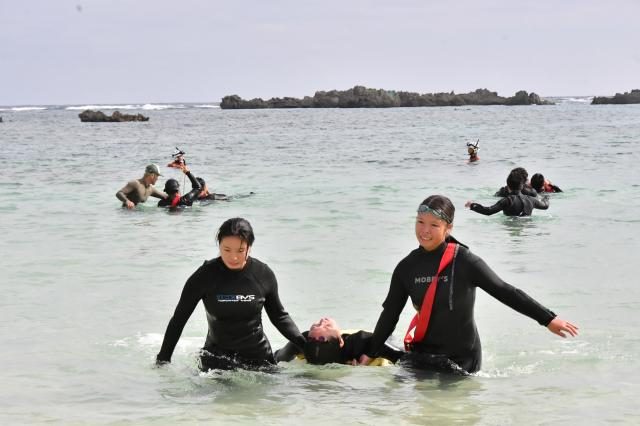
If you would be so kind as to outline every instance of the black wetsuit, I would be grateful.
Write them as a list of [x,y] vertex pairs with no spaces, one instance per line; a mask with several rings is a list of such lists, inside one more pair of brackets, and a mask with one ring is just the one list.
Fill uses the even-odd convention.
[[206,196],[197,198],[198,201],[216,201],[214,200],[223,201],[229,201],[230,199],[231,198],[224,194],[209,193]]
[[[344,341],[344,345],[340,351],[340,358],[331,361],[337,363],[347,363],[353,360],[358,360],[361,355],[370,351],[371,340],[373,333],[361,330],[354,333],[342,333],[341,335]],[[304,353],[292,343],[288,342],[284,347],[276,351],[275,357],[277,362],[284,361],[292,361],[297,355],[301,355]],[[406,353],[385,343],[378,352],[377,357],[384,358],[394,363]],[[308,331],[304,331],[303,336],[307,339]]]
[[[522,188],[521,193],[524,195],[528,195],[533,197],[537,197],[538,193],[534,188],[528,185],[526,185]],[[509,196],[511,192],[508,187],[509,186],[502,186],[494,195],[494,196],[499,197],[505,197]]]
[[[452,263],[444,269],[439,278],[430,320],[424,339],[413,346],[412,352],[448,358],[467,373],[477,372],[481,366],[481,345],[473,314],[477,286],[501,302],[545,326],[555,317],[554,313],[537,302],[525,293],[500,279],[484,262],[463,245],[459,245]],[[370,357],[375,356],[394,329],[409,296],[415,308],[419,310],[424,298],[425,293],[436,272],[446,244],[442,245],[431,253],[420,247],[414,250],[397,265],[393,273],[388,294],[383,304],[383,311],[378,320],[371,343]]]
[[547,197],[539,198],[522,194],[520,191],[513,191],[507,196],[501,199],[492,206],[486,207],[474,202],[469,205],[471,210],[484,215],[491,215],[501,211],[507,216],[530,216],[534,208],[546,210],[549,206],[549,202]]
[[265,264],[256,259],[249,257],[244,268],[239,271],[229,270],[219,257],[205,262],[186,282],[173,316],[168,324],[160,352],[156,357],[159,362],[170,362],[172,354],[187,321],[200,300],[204,302],[208,323],[208,332],[201,358],[203,371],[212,368],[253,367],[276,364],[270,344],[263,330],[261,314],[264,306],[269,318],[282,335],[299,347],[303,347],[305,340],[295,324],[283,307],[279,298],[276,278],[271,269]]
[[195,178],[190,171],[185,173],[189,179],[192,185],[192,190],[186,194],[180,197],[176,204],[171,195],[165,199],[160,200],[157,205],[160,207],[168,207],[191,206],[194,200],[197,200],[199,194],[201,190],[201,185]]

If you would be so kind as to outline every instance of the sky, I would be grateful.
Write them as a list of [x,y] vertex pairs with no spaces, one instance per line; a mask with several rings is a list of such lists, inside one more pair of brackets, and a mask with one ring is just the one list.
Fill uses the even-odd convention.
[[640,88],[640,0],[369,0],[179,0],[0,0],[0,105],[108,104],[132,103],[219,102],[223,96],[236,94],[246,99],[257,98],[312,96],[318,90],[344,90],[357,85],[381,89],[426,93],[445,92],[466,93],[482,87],[507,97],[522,89],[543,96],[607,96]]

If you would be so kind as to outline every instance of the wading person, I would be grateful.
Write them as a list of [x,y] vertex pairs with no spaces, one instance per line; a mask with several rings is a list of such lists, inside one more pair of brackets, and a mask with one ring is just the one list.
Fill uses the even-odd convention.
[[553,333],[562,337],[578,335],[578,327],[562,319],[519,289],[505,282],[493,272],[485,262],[450,235],[452,230],[455,209],[449,198],[439,195],[432,195],[423,201],[418,208],[414,232],[420,245],[397,265],[392,276],[389,290],[372,337],[371,349],[360,358],[360,363],[366,363],[377,354],[393,331],[408,298],[418,312],[405,337],[405,349],[409,351],[405,358],[417,367],[421,368],[465,374],[476,372],[481,368],[481,345],[474,318],[475,291],[479,288],[509,307],[533,319]]

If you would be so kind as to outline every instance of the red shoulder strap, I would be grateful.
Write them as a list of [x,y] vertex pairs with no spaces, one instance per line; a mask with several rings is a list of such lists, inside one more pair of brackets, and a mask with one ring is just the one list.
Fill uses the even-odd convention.
[[175,195],[171,202],[171,207],[176,207],[179,203],[181,198],[179,194],[175,194]]
[[[434,280],[426,291],[420,311],[415,315],[410,324],[404,339],[405,349],[409,350],[412,343],[421,341],[424,338],[429,322],[436,291],[439,275],[452,261],[455,253],[456,245],[455,243],[450,242],[445,249],[439,265],[437,273]],[[415,327],[415,334],[413,337],[411,333]]]

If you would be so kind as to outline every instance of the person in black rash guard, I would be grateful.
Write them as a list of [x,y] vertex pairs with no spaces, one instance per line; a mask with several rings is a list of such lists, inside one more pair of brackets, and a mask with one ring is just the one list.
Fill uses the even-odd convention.
[[530,216],[534,208],[546,210],[549,206],[548,197],[544,196],[540,199],[536,197],[522,194],[521,190],[523,186],[521,179],[518,173],[514,172],[514,168],[507,178],[507,185],[510,190],[509,194],[490,207],[486,207],[472,201],[467,201],[465,206],[478,213],[485,215],[491,215],[501,211],[507,216]]
[[[521,167],[517,167],[511,170],[510,174],[519,177],[522,184],[521,193],[525,195],[536,197],[538,193],[528,182],[528,174],[527,170]],[[512,191],[508,186],[502,186],[493,196],[500,197],[505,197],[509,196]]]
[[165,183],[164,192],[169,196],[165,199],[163,199],[158,202],[158,207],[168,207],[174,209],[184,206],[191,206],[194,200],[196,200],[201,189],[200,183],[196,179],[185,164],[181,164],[180,166],[176,167],[183,171],[189,179],[192,185],[192,190],[185,195],[181,195],[179,182],[175,179],[168,179]]
[[[308,363],[321,365],[329,363],[335,363],[356,365],[360,355],[369,350],[372,333],[361,330],[349,333],[341,330],[333,318],[324,317],[312,324],[309,330],[302,333],[307,340],[302,351],[296,346],[290,342],[276,352],[275,357],[277,362],[284,361],[290,361],[302,355]],[[383,358],[394,363],[403,356],[404,352],[384,343],[377,358]]]
[[206,262],[193,273],[186,283],[174,313],[168,324],[160,351],[155,359],[158,364],[168,363],[185,325],[199,301],[203,301],[208,323],[208,333],[200,357],[200,368],[204,371],[212,369],[258,369],[276,364],[269,341],[264,333],[261,316],[263,307],[271,321],[282,335],[299,348],[304,346],[305,340],[279,299],[277,282],[273,272],[267,265],[248,255],[255,238],[251,226],[247,220],[233,217],[222,224],[217,234],[220,256]]
[[377,322],[372,339],[370,350],[360,357],[360,362],[365,363],[376,354],[393,331],[408,298],[410,298],[416,310],[420,311],[427,289],[434,280],[447,243],[455,243],[453,259],[442,271],[439,276],[430,318],[423,338],[411,344],[406,358],[413,366],[430,370],[467,374],[477,372],[481,367],[481,345],[473,314],[476,288],[480,288],[504,304],[546,326],[551,332],[563,337],[577,335],[577,326],[563,320],[522,291],[500,279],[484,261],[450,235],[455,209],[449,198],[439,195],[432,195],[423,201],[418,209],[415,231],[420,247],[414,250],[397,265],[393,273],[388,294],[383,304],[383,310]]

